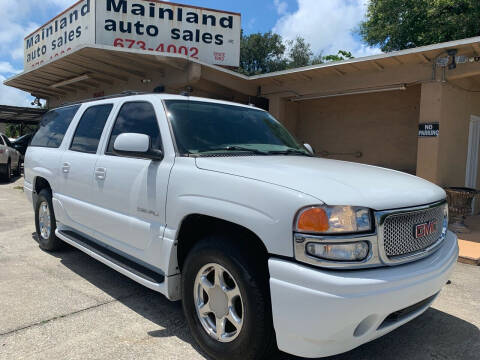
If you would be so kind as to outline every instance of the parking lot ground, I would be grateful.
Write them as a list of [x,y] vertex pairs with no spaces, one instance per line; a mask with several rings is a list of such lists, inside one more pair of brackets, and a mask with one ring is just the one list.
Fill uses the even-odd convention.
[[[71,247],[56,253],[51,254],[41,251],[33,238],[34,228],[33,210],[22,192],[23,178],[9,184],[0,183],[0,359],[146,359],[205,359],[191,337],[181,310],[181,304],[169,302],[163,296],[145,288]],[[458,263],[450,281],[434,304],[425,314],[386,336],[344,354],[329,358],[329,360],[420,359],[480,359],[480,267]],[[290,360],[295,358],[284,354],[277,354],[274,359]]]

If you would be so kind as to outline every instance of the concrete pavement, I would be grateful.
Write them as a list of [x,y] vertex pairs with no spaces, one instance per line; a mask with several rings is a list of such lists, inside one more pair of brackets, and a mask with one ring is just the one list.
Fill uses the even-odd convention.
[[[171,303],[162,296],[139,285],[75,249],[68,247],[60,252],[52,254],[41,251],[32,237],[34,230],[33,210],[21,190],[23,179],[18,179],[15,183],[9,184],[0,183],[0,359],[205,359],[191,337],[181,310],[181,303]],[[421,359],[479,359],[480,350],[480,267],[458,264],[452,277],[452,283],[447,285],[434,304],[424,315],[388,335],[345,354],[333,357],[328,360]],[[275,359],[294,359],[286,354],[278,354]]]

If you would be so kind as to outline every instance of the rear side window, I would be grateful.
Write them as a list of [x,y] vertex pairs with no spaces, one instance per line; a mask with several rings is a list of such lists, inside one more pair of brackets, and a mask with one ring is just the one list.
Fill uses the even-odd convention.
[[90,153],[96,153],[101,136],[106,122],[109,116],[113,106],[112,104],[103,104],[101,105],[93,106],[89,108],[83,113],[76,130],[69,150]]
[[0,145],[5,145],[5,143],[3,137],[4,136],[0,136]]
[[161,140],[159,128],[153,105],[146,102],[130,102],[123,105],[118,115],[111,133],[106,153],[110,155],[114,155],[113,148],[114,143],[117,136],[123,133],[135,133],[148,135],[151,139],[151,144],[153,149],[161,149]]
[[66,107],[50,111],[44,115],[40,123],[40,126],[32,140],[31,146],[58,148],[61,144],[65,134],[72,120],[79,108],[79,104],[74,106]]
[[10,141],[6,136],[2,136],[6,146],[11,147],[12,147],[12,145]]

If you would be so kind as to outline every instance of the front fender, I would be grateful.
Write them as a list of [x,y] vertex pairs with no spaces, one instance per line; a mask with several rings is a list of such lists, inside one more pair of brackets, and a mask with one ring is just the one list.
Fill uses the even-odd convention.
[[293,257],[293,250],[292,227],[295,214],[302,207],[313,204],[317,204],[318,200],[308,195],[280,186],[238,176],[199,169],[195,166],[194,159],[186,158],[180,158],[176,161],[170,177],[167,201],[167,229],[166,236],[176,240],[183,219],[190,214],[198,214],[210,216],[231,222],[249,229],[261,239],[269,253],[281,256]]

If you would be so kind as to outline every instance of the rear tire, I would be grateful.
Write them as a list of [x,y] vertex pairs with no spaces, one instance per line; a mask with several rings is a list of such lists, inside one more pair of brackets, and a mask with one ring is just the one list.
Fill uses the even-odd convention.
[[11,163],[9,159],[7,163],[4,167],[3,180],[7,182],[8,183],[12,182],[11,181],[12,172],[11,171]]
[[38,243],[43,250],[50,251],[58,250],[61,247],[62,241],[55,236],[56,225],[56,221],[52,203],[52,196],[51,191],[47,189],[44,189],[39,192],[35,207],[35,223]]
[[[191,250],[185,261],[182,273],[182,282],[183,310],[193,336],[202,349],[211,357],[216,360],[247,360],[262,359],[271,354],[275,349],[275,342],[268,285],[268,274],[265,270],[267,265],[257,260],[255,256],[249,255],[246,250],[222,236],[212,236],[202,240]],[[219,275],[224,280],[217,280]]]

